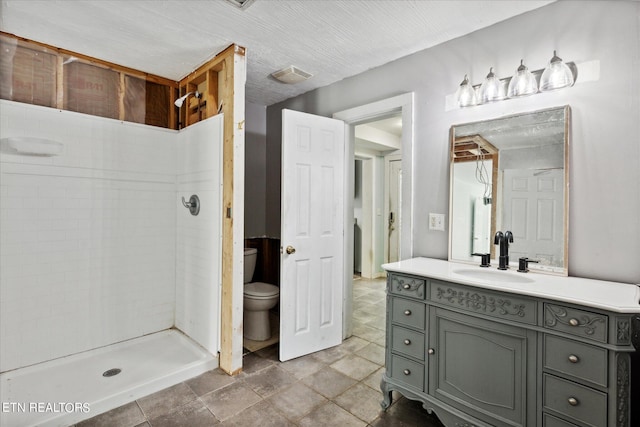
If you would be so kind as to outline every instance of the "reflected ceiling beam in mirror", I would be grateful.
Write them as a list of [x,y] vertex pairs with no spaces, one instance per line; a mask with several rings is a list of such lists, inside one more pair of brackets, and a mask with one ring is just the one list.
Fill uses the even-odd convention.
[[492,144],[481,136],[476,134],[467,136],[455,137],[452,149],[453,162],[468,161],[476,161],[482,156],[491,156],[498,153],[498,149]]

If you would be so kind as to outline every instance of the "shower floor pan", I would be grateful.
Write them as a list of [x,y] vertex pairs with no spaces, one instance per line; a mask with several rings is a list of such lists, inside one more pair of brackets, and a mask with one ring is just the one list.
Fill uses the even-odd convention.
[[68,426],[181,382],[217,367],[219,360],[177,330],[167,330],[120,343],[0,374],[0,399],[3,405],[0,414],[0,426],[7,427],[48,426]]

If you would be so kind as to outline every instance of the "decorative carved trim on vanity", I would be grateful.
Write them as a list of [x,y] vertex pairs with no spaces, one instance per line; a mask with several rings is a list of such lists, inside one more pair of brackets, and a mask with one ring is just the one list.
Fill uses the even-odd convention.
[[617,344],[629,344],[631,332],[630,321],[629,319],[622,319],[618,318],[616,323],[617,327]]
[[436,295],[438,299],[444,299],[450,303],[455,304],[476,310],[480,310],[484,312],[488,311],[492,313],[496,312],[502,315],[509,315],[525,317],[525,304],[513,304],[509,299],[495,298],[478,292],[458,291],[451,288],[445,289],[438,287]]
[[602,325],[606,327],[606,318],[592,313],[587,314],[583,311],[573,313],[571,318],[566,308],[549,304],[545,305],[548,316],[547,314],[545,317],[545,325],[548,327],[555,327],[559,324],[573,328],[582,328],[587,336],[593,336],[598,328],[598,323],[602,323]]
[[616,425],[619,427],[625,427],[629,425],[629,409],[630,387],[630,368],[629,355],[625,353],[619,353],[616,355],[617,377],[617,408]]
[[424,298],[425,292],[425,281],[406,277],[393,276],[391,285],[393,293],[402,293],[406,292],[413,293],[420,298]]
[[640,351],[640,315],[633,315],[631,319],[631,335],[630,339],[632,344],[636,350],[636,351]]

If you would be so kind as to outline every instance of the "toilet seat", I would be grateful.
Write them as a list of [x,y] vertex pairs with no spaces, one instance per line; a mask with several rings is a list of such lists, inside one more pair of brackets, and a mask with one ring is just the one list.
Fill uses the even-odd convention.
[[276,286],[271,284],[260,282],[252,282],[244,285],[244,295],[247,296],[258,299],[259,298],[271,298],[279,295],[279,288]]

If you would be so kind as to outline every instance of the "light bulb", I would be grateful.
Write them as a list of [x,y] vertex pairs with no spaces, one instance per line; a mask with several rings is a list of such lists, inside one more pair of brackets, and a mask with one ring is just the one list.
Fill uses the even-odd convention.
[[523,63],[522,59],[520,65],[517,69],[516,72],[509,82],[507,96],[510,98],[534,94],[538,91],[537,81],[533,75]]
[[502,90],[502,86],[500,81],[493,72],[493,68],[490,68],[490,71],[485,80],[481,85],[479,89],[479,103],[485,103],[500,100],[504,98],[504,94]]
[[548,91],[570,86],[574,85],[574,78],[571,69],[556,55],[556,51],[554,51],[554,55],[550,61],[549,65],[546,67],[541,76],[540,85],[540,91]]
[[466,107],[475,105],[477,103],[475,90],[469,81],[466,74],[464,78],[459,87],[457,96],[459,107]]

